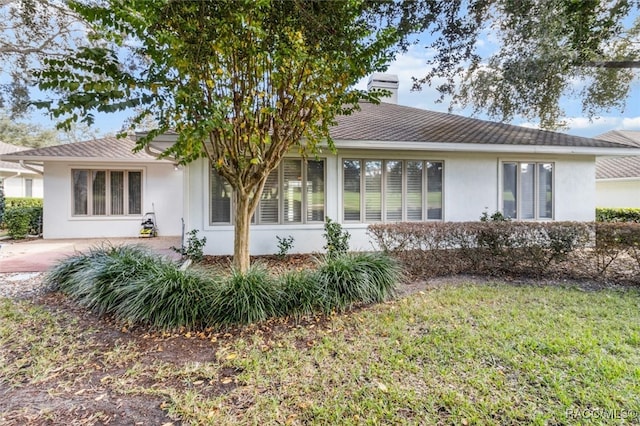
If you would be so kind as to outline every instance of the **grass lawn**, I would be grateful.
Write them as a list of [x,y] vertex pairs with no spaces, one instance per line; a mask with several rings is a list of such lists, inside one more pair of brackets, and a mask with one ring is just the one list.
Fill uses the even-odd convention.
[[[85,404],[108,399],[150,401],[175,419],[191,424],[454,424],[458,425],[553,424],[637,424],[640,420],[640,292],[612,290],[586,291],[570,288],[468,283],[427,289],[405,298],[342,315],[313,319],[299,325],[279,320],[243,329],[176,335],[129,332],[126,338],[111,339],[104,337],[116,327],[105,320],[88,329],[73,313],[52,313],[28,302],[0,301],[0,394],[5,401],[27,388],[41,389],[52,399],[86,398]],[[21,414],[9,404],[0,402],[0,420]],[[180,361],[163,356],[171,343]],[[196,358],[190,345],[201,348]],[[56,420],[56,411],[44,412],[45,414]]]

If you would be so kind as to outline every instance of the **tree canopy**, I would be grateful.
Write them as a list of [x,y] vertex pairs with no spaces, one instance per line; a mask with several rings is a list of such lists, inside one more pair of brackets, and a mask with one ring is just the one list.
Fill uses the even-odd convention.
[[363,97],[375,101],[377,95],[353,89],[356,81],[373,72],[384,70],[393,58],[403,37],[398,28],[397,15],[389,14],[385,25],[373,11],[381,5],[357,0],[335,2],[315,1],[223,0],[212,2],[165,1],[161,0],[131,1],[111,0],[100,4],[71,2],[72,9],[88,23],[99,38],[107,42],[100,46],[85,46],[62,58],[47,58],[45,69],[39,73],[40,88],[55,91],[57,99],[45,103],[55,116],[68,118],[63,122],[66,126],[77,120],[92,123],[94,111],[107,112],[135,108],[137,115],[132,121],[132,128],[150,116],[159,124],[138,142],[140,149],[157,135],[170,131],[175,132],[177,141],[166,153],[185,163],[204,155],[234,190],[235,236],[234,262],[241,271],[248,267],[249,225],[268,175],[292,147],[304,156],[317,153],[322,147],[333,148],[329,130],[337,115],[351,112]]
[[11,118],[7,112],[0,110],[0,141],[14,145],[24,146],[31,148],[37,148],[45,146],[55,145],[59,143],[59,133],[54,129],[46,129],[39,125],[21,121],[17,121]]
[[[501,121],[508,122],[519,116],[539,122],[541,127],[551,129],[562,127],[564,114],[560,101],[568,97],[582,99],[583,113],[591,118],[602,111],[623,110],[629,95],[630,84],[637,79],[640,67],[640,4],[637,0],[472,0],[468,1],[454,1],[438,20],[437,38],[428,47],[436,52],[425,76],[415,79],[414,87],[418,89],[425,84],[437,84],[443,100],[450,97],[455,105],[471,106],[476,113],[481,112]],[[486,55],[486,44],[496,44],[496,50]]]
[[69,9],[63,0],[0,0],[0,76],[0,108],[4,108],[13,117],[23,115],[29,107],[30,89],[33,83],[31,70],[40,66],[43,59],[62,55],[75,47],[91,42],[87,37],[87,29],[81,19]]

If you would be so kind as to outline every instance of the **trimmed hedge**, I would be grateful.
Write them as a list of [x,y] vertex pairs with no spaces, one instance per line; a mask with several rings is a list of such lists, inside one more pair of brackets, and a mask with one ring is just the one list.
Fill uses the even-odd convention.
[[463,273],[492,274],[511,272],[526,273],[534,275],[543,274],[551,264],[564,260],[571,253],[588,245],[594,228],[589,224],[574,222],[544,222],[487,221],[483,222],[414,222],[390,224],[373,224],[368,227],[368,232],[373,241],[374,245],[400,259],[413,275],[443,275]]
[[6,209],[16,208],[23,207],[36,207],[43,208],[43,198],[23,197],[5,197],[5,203]]
[[39,198],[13,197],[6,197],[4,211],[0,218],[0,225],[8,230],[8,234],[13,238],[18,239],[24,238],[28,235],[39,235],[41,231],[43,207],[43,200]]
[[635,284],[640,283],[640,223],[630,222],[526,222],[509,221],[505,222],[424,222],[370,225],[368,231],[375,245],[399,259],[409,274],[416,276],[438,276],[464,273],[487,275],[541,276],[554,274],[569,278],[608,279]]
[[596,208],[596,222],[633,222],[640,223],[640,208]]
[[42,215],[43,209],[40,207],[11,207],[4,212],[3,219],[3,225],[7,230],[10,237],[16,239],[22,239],[29,235],[37,235],[41,232]]

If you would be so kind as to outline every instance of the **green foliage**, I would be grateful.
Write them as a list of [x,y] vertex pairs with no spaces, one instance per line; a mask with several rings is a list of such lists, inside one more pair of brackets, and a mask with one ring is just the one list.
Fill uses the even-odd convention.
[[334,310],[341,311],[349,308],[358,303],[376,303],[386,300],[394,294],[395,286],[399,279],[401,270],[395,261],[389,256],[379,253],[350,253],[331,257],[327,256],[324,262],[320,264],[315,274],[314,279],[325,295],[324,310],[329,313]]
[[612,222],[596,222],[596,242],[594,251],[596,258],[598,272],[603,276],[613,263],[618,259],[626,255],[633,259],[636,263],[636,268],[640,273],[640,223],[632,222]]
[[9,144],[33,148],[55,145],[60,143],[60,138],[58,132],[54,129],[46,129],[39,125],[22,122],[17,121],[9,116],[6,112],[0,109],[0,135],[2,135],[2,141]]
[[[442,98],[451,96],[458,107],[471,106],[476,113],[483,112],[503,122],[511,121],[518,116],[537,121],[542,128],[553,129],[563,126],[566,115],[560,106],[560,100],[566,96],[582,98],[583,112],[591,118],[597,111],[622,110],[628,97],[631,83],[638,76],[634,71],[640,64],[640,48],[632,41],[640,33],[640,18],[636,17],[637,2],[624,1],[604,3],[595,1],[545,0],[532,2],[472,0],[467,2],[450,2],[440,10],[449,19],[442,19],[441,32],[430,46],[437,53],[427,62],[432,66],[425,77],[419,80],[413,87],[437,82]],[[498,48],[488,57],[480,41],[488,37],[497,40]],[[576,91],[576,81],[584,87]]]
[[47,274],[45,282],[50,290],[63,292],[88,309],[100,315],[112,315],[120,321],[137,324],[145,324],[164,329],[181,327],[192,328],[233,324],[248,324],[279,316],[303,316],[318,312],[342,311],[356,304],[381,302],[392,296],[400,275],[398,264],[388,256],[382,254],[364,253],[328,258],[320,261],[316,271],[296,271],[273,277],[262,265],[253,265],[245,274],[233,269],[229,275],[210,276],[197,269],[182,270],[175,264],[140,246],[102,246],[64,258]]
[[198,271],[191,269],[184,271],[172,262],[159,257],[149,250],[139,246],[104,246],[90,250],[87,254],[76,254],[65,259],[55,266],[47,276],[46,283],[52,290],[59,290],[67,294],[83,306],[99,314],[111,314],[120,320],[133,323],[144,323],[160,328],[192,327],[201,326],[206,321],[217,283]]
[[167,261],[156,263],[155,268],[149,271],[144,278],[123,287],[117,296],[124,296],[124,301],[119,306],[117,316],[132,323],[146,323],[159,328],[172,328],[185,327],[190,329],[209,324],[209,315],[213,301],[219,285],[217,281],[199,270],[191,268],[184,270],[177,268],[175,264]]
[[4,214],[4,223],[8,231],[9,237],[16,239],[23,239],[29,234],[31,221],[31,209],[27,208],[14,208],[6,211]]
[[12,208],[25,207],[36,207],[43,208],[43,198],[27,197],[6,197],[6,208],[8,209]]
[[283,296],[279,285],[263,266],[253,264],[245,274],[237,270],[233,270],[230,276],[217,290],[213,297],[211,318],[214,323],[223,324],[247,324],[260,321],[281,314]]
[[601,222],[640,222],[640,208],[596,208],[596,221]]
[[288,237],[284,237],[276,236],[278,243],[278,252],[275,254],[280,258],[284,258],[294,246],[294,240],[293,236],[289,235]]
[[327,295],[320,286],[319,282],[315,276],[315,271],[302,270],[288,272],[280,277],[280,281],[282,300],[279,304],[283,312],[294,317],[301,317],[306,315],[310,315],[325,308],[327,304]]
[[[9,216],[15,230],[14,234],[22,236],[12,238],[24,238],[27,234],[36,235],[41,234],[43,207],[43,200],[39,198],[15,197],[5,197],[5,221],[0,220],[3,226],[9,229],[10,225],[7,221]],[[28,224],[25,225],[25,216],[28,216]],[[17,213],[8,214],[9,212],[16,210]],[[8,234],[12,235],[11,230]],[[26,231],[24,228],[26,225]]]
[[194,229],[187,233],[188,239],[187,237],[186,245],[180,248],[171,246],[171,250],[172,249],[183,256],[195,262],[198,262],[202,260],[204,256],[203,250],[206,245],[207,238],[203,236],[202,238],[197,238],[198,230]]
[[512,220],[508,217],[504,216],[504,214],[503,213],[499,211],[495,211],[493,214],[489,215],[487,211],[485,211],[481,214],[480,218],[480,222],[495,222],[508,221]]
[[323,236],[325,239],[326,243],[323,248],[327,251],[327,257],[332,258],[345,255],[349,249],[349,241],[351,236],[349,232],[342,229],[342,226],[338,223],[332,221],[328,216],[324,225],[325,234],[324,232]]

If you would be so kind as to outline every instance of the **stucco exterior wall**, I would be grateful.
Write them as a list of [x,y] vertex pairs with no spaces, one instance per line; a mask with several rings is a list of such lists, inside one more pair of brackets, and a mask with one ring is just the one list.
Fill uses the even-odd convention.
[[640,179],[635,179],[631,180],[600,180],[596,181],[596,207],[622,208],[640,208]]
[[30,196],[36,198],[43,198],[43,178],[39,175],[23,174],[16,176],[15,174],[3,173],[0,177],[3,182],[4,193],[6,197],[27,197],[27,180],[31,178],[32,186],[31,190],[32,192]]
[[[595,199],[595,158],[588,156],[512,155],[504,154],[453,153],[414,151],[403,152],[339,150],[338,156],[326,155],[326,208],[325,215],[338,222],[342,222],[342,171],[341,166],[343,158],[425,160],[444,161],[443,183],[443,221],[476,221],[484,211],[491,213],[501,209],[501,200],[500,196],[501,180],[500,168],[503,161],[537,161],[554,163],[554,220],[565,220],[589,221],[594,219]],[[189,212],[185,220],[187,230],[196,229],[202,232],[198,235],[207,237],[206,254],[231,254],[233,250],[233,225],[209,225],[208,168],[206,160],[200,160],[188,165],[186,172],[187,191],[185,197]],[[305,253],[322,252],[325,241],[323,237],[323,224],[297,224],[293,225],[258,225],[252,227],[250,238],[250,250],[253,255],[277,253],[277,236],[284,237],[291,235],[294,239],[293,252]],[[344,223],[343,228],[351,233],[350,247],[354,250],[371,250],[372,246],[366,231],[368,223]]]
[[99,216],[85,217],[72,215],[72,196],[71,169],[143,170],[142,192],[142,213],[156,211],[159,236],[176,236],[181,234],[181,219],[183,215],[183,169],[175,170],[171,163],[121,164],[75,164],[55,162],[45,162],[44,167],[44,187],[45,193],[43,219],[43,235],[44,239],[61,238],[89,238],[134,237],[139,236],[142,215],[122,216]]

